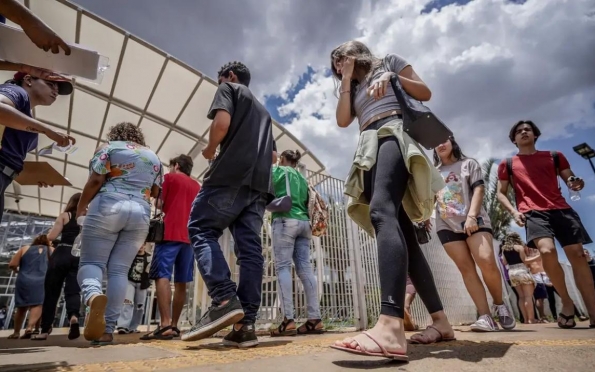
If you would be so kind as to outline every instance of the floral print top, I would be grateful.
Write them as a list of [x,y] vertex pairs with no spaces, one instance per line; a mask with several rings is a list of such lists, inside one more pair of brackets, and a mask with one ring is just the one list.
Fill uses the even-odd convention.
[[102,175],[107,174],[106,182],[102,186],[99,192],[114,192],[121,193],[142,198],[148,202],[150,201],[151,190],[153,183],[161,188],[162,178],[162,168],[161,163],[157,155],[150,149],[132,142],[120,141],[110,141],[107,145],[96,152],[90,162],[90,170]]

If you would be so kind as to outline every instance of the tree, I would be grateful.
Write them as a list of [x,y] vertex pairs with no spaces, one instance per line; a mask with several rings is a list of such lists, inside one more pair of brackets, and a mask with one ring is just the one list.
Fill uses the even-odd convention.
[[[485,161],[482,165],[482,172],[484,177],[485,191],[485,196],[483,200],[483,205],[488,214],[491,222],[494,238],[498,240],[502,239],[509,231],[513,218],[500,203],[497,198],[498,177],[493,168],[496,163],[496,159],[490,158]],[[512,189],[509,187],[508,193],[509,201],[510,199],[514,206],[514,195]]]

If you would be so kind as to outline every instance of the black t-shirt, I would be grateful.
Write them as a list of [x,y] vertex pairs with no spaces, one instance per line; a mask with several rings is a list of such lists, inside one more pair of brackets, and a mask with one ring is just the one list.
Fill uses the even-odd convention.
[[207,117],[213,120],[218,110],[226,110],[231,116],[231,123],[227,134],[220,145],[220,152],[212,163],[205,175],[203,186],[228,186],[232,187],[249,186],[254,190],[267,193],[273,195],[271,175],[272,163],[272,155],[274,148],[271,117],[267,110],[253,95],[249,88],[241,84],[229,83],[222,83],[217,91]]

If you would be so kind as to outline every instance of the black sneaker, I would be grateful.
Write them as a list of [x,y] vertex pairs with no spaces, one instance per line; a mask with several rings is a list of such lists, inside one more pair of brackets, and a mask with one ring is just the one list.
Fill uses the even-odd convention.
[[247,348],[257,346],[259,342],[255,332],[255,328],[254,324],[244,324],[240,330],[236,330],[233,326],[231,332],[224,337],[223,341],[223,345],[228,346],[234,346],[240,348]]
[[245,316],[240,302],[238,298],[234,296],[228,303],[223,306],[211,306],[201,319],[187,332],[181,336],[181,341],[194,341],[206,338],[211,336],[224,328],[237,323]]

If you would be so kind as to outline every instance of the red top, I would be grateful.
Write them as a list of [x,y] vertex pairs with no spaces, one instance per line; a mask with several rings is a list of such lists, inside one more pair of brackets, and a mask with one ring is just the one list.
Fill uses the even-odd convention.
[[[539,151],[530,155],[517,155],[512,158],[512,180],[517,202],[517,210],[522,213],[534,210],[542,211],[547,210],[552,210],[567,209],[571,208],[563,197],[559,188],[553,157],[549,151]],[[498,171],[498,180],[509,180],[506,164],[506,158],[499,164]],[[569,162],[563,154],[558,152],[560,172],[570,168]]]
[[182,173],[169,173],[165,175],[162,190],[163,210],[165,214],[164,221],[165,229],[164,240],[167,241],[190,243],[188,229],[187,227],[192,204],[200,189],[200,185],[197,181]]

